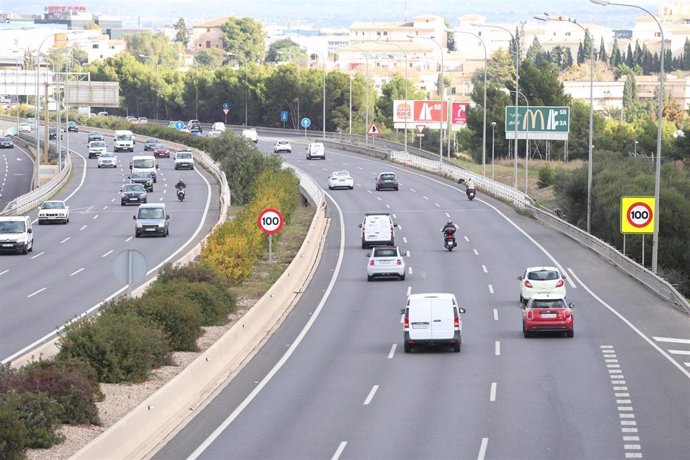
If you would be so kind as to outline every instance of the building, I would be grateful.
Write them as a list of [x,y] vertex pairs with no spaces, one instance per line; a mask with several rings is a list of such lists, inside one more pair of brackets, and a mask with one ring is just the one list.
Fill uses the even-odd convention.
[[219,49],[224,49],[224,34],[221,27],[227,22],[228,17],[222,17],[199,24],[193,25],[190,40],[191,51],[197,52],[212,48]]

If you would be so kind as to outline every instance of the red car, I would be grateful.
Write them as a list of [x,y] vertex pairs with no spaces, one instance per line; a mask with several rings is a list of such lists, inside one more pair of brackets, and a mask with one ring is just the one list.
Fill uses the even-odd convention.
[[171,155],[170,150],[168,146],[164,144],[157,144],[154,148],[153,152],[155,157],[158,158],[164,157],[169,159]]
[[565,297],[552,294],[534,294],[523,308],[523,333],[525,338],[530,337],[533,333],[546,332],[565,332],[568,337],[574,337],[574,322],[572,309],[575,305],[567,303]]

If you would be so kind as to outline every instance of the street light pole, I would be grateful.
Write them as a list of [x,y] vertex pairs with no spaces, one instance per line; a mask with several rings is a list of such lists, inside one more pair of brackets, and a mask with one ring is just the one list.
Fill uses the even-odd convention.
[[494,179],[494,132],[496,124],[496,122],[491,122],[492,130],[492,141],[491,162],[491,168],[492,182]]
[[[487,67],[488,63],[487,58],[487,49],[485,43],[481,37],[475,33],[464,31],[452,31],[455,33],[459,33],[471,35],[478,39],[482,44],[484,51],[484,72],[483,105],[483,130],[482,153],[482,160],[483,174],[486,178],[486,124],[487,102]],[[495,126],[495,121],[492,126]]]
[[408,60],[407,55],[402,46],[395,43],[390,42],[386,41],[386,44],[396,47],[402,52],[405,59],[405,72],[404,76],[405,82],[405,110],[404,129],[405,133],[404,144],[404,150],[407,154],[408,148],[408,106],[409,108],[408,99]]
[[418,38],[430,40],[439,47],[441,59],[440,60],[440,78],[439,89],[441,101],[439,126],[440,130],[439,137],[439,162],[443,163],[443,122],[444,114],[448,113],[444,109],[445,96],[444,79],[444,55],[442,46],[434,39],[430,37],[417,37],[408,35],[408,38],[413,39]]
[[594,67],[594,42],[593,38],[586,28],[572,18],[560,16],[558,17],[551,17],[545,13],[545,16],[535,16],[535,19],[542,21],[566,21],[578,26],[585,32],[585,38],[590,35],[590,89],[589,126],[588,149],[588,164],[587,187],[587,202],[586,229],[587,233],[591,233],[591,198],[592,182],[593,160],[593,89]]
[[518,106],[519,76],[519,42],[511,31],[503,26],[491,24],[470,24],[476,27],[485,27],[501,29],[507,32],[511,37],[515,46],[515,66],[516,70],[515,77],[515,104],[514,121],[515,125],[514,133],[515,137],[514,142],[514,169],[515,173],[514,184],[514,188],[518,189],[518,163],[517,159],[518,145],[518,125],[519,115]]
[[593,3],[605,6],[609,5],[636,8],[648,14],[656,23],[659,28],[661,37],[660,56],[660,77],[658,101],[658,114],[657,141],[655,171],[655,195],[653,216],[654,224],[652,252],[652,272],[657,273],[658,263],[659,229],[660,193],[661,148],[662,136],[663,105],[664,89],[664,44],[665,40],[662,26],[656,16],[646,9],[640,6],[631,4],[612,2],[605,0],[589,0]]

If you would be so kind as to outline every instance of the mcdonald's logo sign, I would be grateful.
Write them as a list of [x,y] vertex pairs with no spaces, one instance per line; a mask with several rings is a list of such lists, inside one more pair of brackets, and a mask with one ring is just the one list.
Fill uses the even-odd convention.
[[533,107],[519,106],[516,111],[514,106],[507,106],[505,110],[505,129],[506,139],[515,139],[552,140],[568,140],[570,117],[570,108],[562,106],[543,106]]
[[[543,131],[545,128],[545,122],[543,112],[539,110],[527,109],[524,116],[522,120],[522,130],[528,131]],[[541,121],[539,125],[537,125],[537,120]]]

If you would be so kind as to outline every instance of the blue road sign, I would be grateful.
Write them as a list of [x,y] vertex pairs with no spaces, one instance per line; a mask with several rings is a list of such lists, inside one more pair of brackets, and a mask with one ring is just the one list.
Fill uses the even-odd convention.
[[311,125],[311,121],[310,119],[305,117],[306,118],[302,118],[300,124],[304,129],[306,129]]
[[280,119],[282,123],[288,121],[288,111],[281,111]]
[[224,102],[222,106],[224,110],[225,109],[226,110],[230,108],[230,104],[226,102]]
[[185,125],[183,121],[177,121],[175,124],[175,128],[179,131],[180,131],[185,128]]

